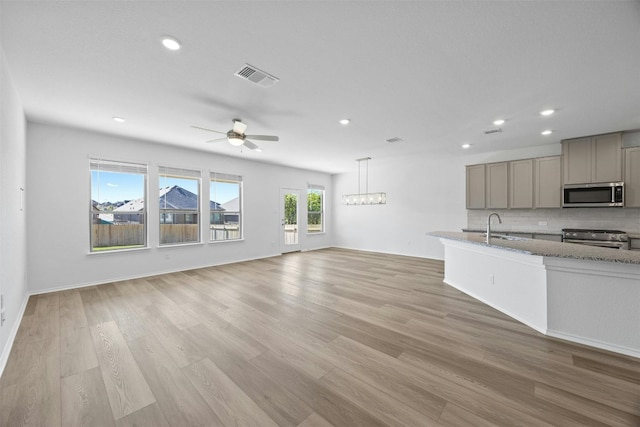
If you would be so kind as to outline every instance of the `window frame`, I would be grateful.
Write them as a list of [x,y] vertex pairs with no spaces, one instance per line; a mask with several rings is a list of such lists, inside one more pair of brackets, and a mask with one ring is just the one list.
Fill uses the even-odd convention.
[[[202,221],[201,217],[202,191],[202,174],[201,170],[160,165],[159,164],[158,169],[158,228],[159,226],[158,243],[159,247],[190,245],[202,243]],[[164,177],[171,178],[190,180],[196,181],[197,197],[196,207],[192,209],[168,209],[162,207],[162,197],[165,197],[166,204],[166,192],[161,197],[160,192],[164,187],[162,181]],[[172,240],[163,242],[163,229],[169,228],[164,226],[179,225],[196,225],[196,240],[176,241]],[[184,215],[186,222],[174,222],[175,218],[169,224],[163,220],[167,214],[172,215],[172,219],[179,215]],[[185,218],[190,215],[194,215],[197,220],[195,224],[191,222],[187,223]],[[184,191],[190,191],[183,187]]]
[[[320,185],[308,184],[306,195],[307,219],[307,235],[314,235],[321,234],[326,232],[325,220],[326,218],[325,212],[325,208],[326,192],[324,186]],[[320,192],[321,196],[321,202],[320,211],[309,211],[309,194]],[[321,228],[317,231],[311,231],[309,217],[312,214],[320,214],[320,224]]]
[[[148,167],[148,163],[106,159],[97,157],[89,157],[89,234],[89,255],[129,251],[143,250],[149,248],[148,219],[148,184],[149,180]],[[93,189],[94,180],[93,171],[101,172],[129,174],[133,175],[135,174],[142,175],[142,208],[132,215],[139,215],[140,221],[137,223],[142,225],[142,244],[104,246],[109,249],[97,249],[103,246],[95,246],[94,225],[110,225],[94,223],[94,215],[98,216],[106,211],[95,210]],[[98,199],[100,188],[98,183]],[[127,215],[124,211],[121,215]],[[95,200],[98,204],[102,202]],[[114,202],[120,202],[119,199]]]
[[[230,242],[244,240],[244,232],[243,195],[244,190],[243,185],[243,177],[240,175],[210,171],[209,184],[209,204],[208,208],[209,218],[209,243]],[[237,237],[228,238],[229,232],[234,228],[227,228],[226,222],[219,224],[212,222],[216,216],[226,211],[213,208],[211,208],[211,201],[219,206],[223,205],[216,200],[216,182],[238,184],[238,211],[228,211],[230,214],[237,213]],[[217,239],[217,235],[219,230],[223,230],[222,234],[228,236],[225,238]],[[223,228],[214,228],[215,225],[223,225]]]

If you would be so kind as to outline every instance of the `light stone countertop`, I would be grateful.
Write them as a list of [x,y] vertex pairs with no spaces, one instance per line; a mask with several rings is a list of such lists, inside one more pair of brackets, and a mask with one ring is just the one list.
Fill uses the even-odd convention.
[[[512,234],[516,233],[523,234],[549,235],[561,236],[563,232],[559,231],[553,231],[531,230],[493,230],[492,226],[492,233],[501,234]],[[486,229],[468,229],[464,228],[466,229],[462,229],[463,232],[476,233],[482,233],[486,232]]]
[[[620,250],[568,243],[564,243],[533,239],[505,240],[496,238],[492,238],[490,247],[529,254],[539,256],[549,257],[578,259],[592,261],[598,261],[611,262],[640,265],[640,251]],[[485,238],[481,233],[459,232],[436,231],[427,233],[427,235],[436,237],[465,242],[486,247]]]

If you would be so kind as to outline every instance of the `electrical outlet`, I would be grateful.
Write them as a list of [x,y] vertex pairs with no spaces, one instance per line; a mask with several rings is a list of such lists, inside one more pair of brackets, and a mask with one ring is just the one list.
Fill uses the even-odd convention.
[[0,326],[4,326],[3,325],[6,319],[4,305],[4,295],[0,294]]

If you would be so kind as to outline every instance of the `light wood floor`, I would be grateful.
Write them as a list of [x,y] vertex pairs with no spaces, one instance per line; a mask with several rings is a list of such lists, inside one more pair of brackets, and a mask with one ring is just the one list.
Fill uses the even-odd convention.
[[531,426],[640,425],[640,360],[550,339],[442,283],[443,263],[422,259],[334,249],[327,249],[42,295],[30,299],[0,385],[0,425],[5,426],[254,426],[451,426],[526,425]]

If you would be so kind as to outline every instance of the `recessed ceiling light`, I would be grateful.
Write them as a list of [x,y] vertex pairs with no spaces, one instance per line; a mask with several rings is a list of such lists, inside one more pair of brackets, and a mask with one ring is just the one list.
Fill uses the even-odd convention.
[[338,121],[340,122],[339,123],[343,125],[348,125],[350,123],[350,119],[342,119]]
[[260,148],[257,148],[253,151],[260,152],[264,151]]
[[496,125],[501,125],[505,123],[505,120],[503,119],[500,119],[493,121],[493,124]]
[[463,149],[467,149],[471,147],[471,144],[467,143],[463,144],[462,147]]
[[162,41],[162,45],[163,43],[164,47],[170,50],[176,51],[180,49],[181,45],[180,41],[173,37],[169,36],[163,36]]
[[121,117],[115,116],[111,118],[113,119],[113,120],[119,123],[124,123],[125,121],[125,119]]
[[540,112],[540,115],[547,116],[551,115],[556,111],[553,109],[548,109]]
[[545,130],[541,132],[541,134],[547,136],[545,135],[549,135],[554,131],[550,130]]

